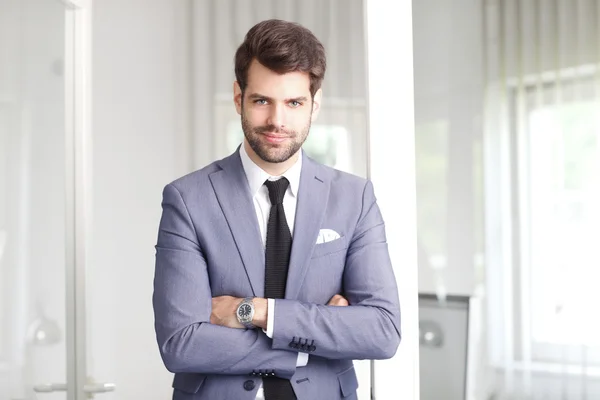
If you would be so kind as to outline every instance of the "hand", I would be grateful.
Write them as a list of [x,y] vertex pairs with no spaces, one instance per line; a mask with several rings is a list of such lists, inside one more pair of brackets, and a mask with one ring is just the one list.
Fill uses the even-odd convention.
[[236,314],[237,307],[243,299],[230,296],[219,296],[212,298],[212,309],[210,317],[210,323],[213,324],[231,328],[244,329],[244,326],[238,322]]
[[348,306],[349,304],[348,300],[344,297],[338,294],[335,294],[330,300],[327,304],[329,306]]

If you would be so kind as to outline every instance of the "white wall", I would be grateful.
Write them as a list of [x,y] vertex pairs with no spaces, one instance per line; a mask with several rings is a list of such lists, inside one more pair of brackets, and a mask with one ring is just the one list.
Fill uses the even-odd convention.
[[190,171],[191,150],[189,138],[190,111],[189,88],[189,2],[165,0],[145,1],[102,0],[94,2],[93,19],[93,175],[94,181],[91,273],[89,277],[89,312],[91,360],[91,373],[98,381],[113,382],[118,386],[115,394],[103,394],[103,399],[165,399],[171,396],[171,374],[163,367],[155,340],[151,302],[152,282],[154,271],[154,249],[161,210],[160,206],[162,189],[166,183]]

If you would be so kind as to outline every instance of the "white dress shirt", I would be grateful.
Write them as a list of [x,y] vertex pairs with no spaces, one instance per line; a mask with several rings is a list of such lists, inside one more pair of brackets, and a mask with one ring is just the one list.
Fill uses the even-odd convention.
[[[284,196],[283,205],[287,223],[293,238],[296,208],[300,179],[302,163],[302,153],[298,158],[297,162],[291,167],[281,176],[272,176],[263,170],[250,159],[245,149],[244,143],[242,144],[239,151],[243,167],[249,186],[253,201],[262,240],[263,246],[266,247],[266,243],[267,227],[271,205],[267,187],[263,184],[267,180],[277,180],[283,177],[287,178],[289,182],[289,186]],[[274,299],[268,299],[267,318],[267,328],[265,332],[268,337],[272,338],[274,329]],[[306,365],[308,361],[308,353],[298,352],[297,367],[302,367]],[[262,386],[260,386],[256,399],[263,399]]]

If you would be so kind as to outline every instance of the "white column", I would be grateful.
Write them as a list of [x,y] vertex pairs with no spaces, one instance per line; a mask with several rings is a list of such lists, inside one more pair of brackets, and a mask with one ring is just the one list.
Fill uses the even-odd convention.
[[66,7],[65,16],[65,135],[66,239],[65,285],[66,291],[66,346],[67,372],[65,388],[67,400],[83,399],[88,397],[85,388],[92,370],[88,368],[88,337],[87,326],[88,310],[86,300],[87,282],[92,221],[91,222],[92,170],[92,126],[91,122],[92,102],[92,8],[93,0],[62,0]]
[[376,195],[386,223],[387,238],[400,294],[402,321],[402,342],[396,355],[392,359],[374,362],[374,400],[396,399],[413,400],[419,399],[418,289],[417,251],[416,238],[416,197],[415,174],[414,132],[413,60],[412,43],[412,5],[410,0],[395,1],[365,0],[368,78],[369,130],[369,177],[374,183]]

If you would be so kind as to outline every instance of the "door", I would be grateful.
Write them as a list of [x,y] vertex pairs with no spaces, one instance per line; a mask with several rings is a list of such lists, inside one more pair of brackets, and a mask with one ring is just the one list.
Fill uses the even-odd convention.
[[66,193],[65,134],[65,86],[64,67],[65,45],[65,6],[57,1],[1,0],[0,5],[0,263],[0,399],[18,400],[35,398],[34,387],[41,391],[62,390],[42,398],[53,399],[66,399],[67,366],[66,263],[66,208],[68,201]]
[[89,225],[87,220],[89,177],[87,150],[89,143],[89,39],[91,3],[87,1],[25,0],[1,0],[0,5],[0,154],[0,400],[51,399],[78,399],[93,398],[95,394],[114,390],[114,384],[95,382],[88,372],[85,277],[88,266],[87,232]]

